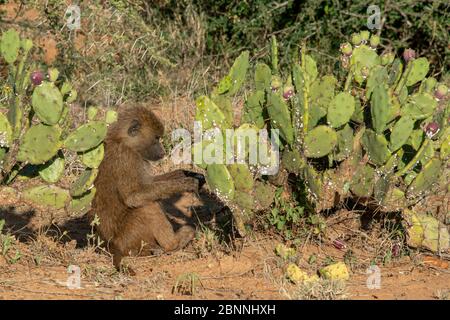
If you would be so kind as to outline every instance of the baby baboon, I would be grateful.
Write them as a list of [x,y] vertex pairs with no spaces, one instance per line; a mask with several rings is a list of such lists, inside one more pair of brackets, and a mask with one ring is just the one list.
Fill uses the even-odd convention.
[[169,197],[177,193],[198,191],[198,179],[187,176],[181,169],[163,175],[153,176],[146,172],[145,165],[147,160],[156,161],[164,157],[164,150],[160,141],[164,131],[163,125],[153,113],[144,107],[138,107],[129,107],[119,112],[118,121],[109,128],[105,143],[105,156],[99,168],[99,172],[95,182],[96,192],[90,216],[92,220],[96,214],[99,219],[99,224],[96,228],[97,233],[106,243],[113,256],[113,263],[120,271],[122,257],[129,255],[149,255],[155,250],[171,251],[184,247],[194,236],[194,228],[188,225],[183,226],[175,232],[158,201]]

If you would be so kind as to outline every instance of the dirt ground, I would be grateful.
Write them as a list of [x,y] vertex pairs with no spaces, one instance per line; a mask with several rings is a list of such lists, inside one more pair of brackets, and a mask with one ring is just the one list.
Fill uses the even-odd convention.
[[[112,267],[110,256],[85,239],[90,234],[90,226],[84,216],[68,216],[64,213],[53,212],[50,216],[53,223],[49,228],[49,211],[27,205],[17,195],[1,191],[0,196],[0,219],[5,219],[6,227],[2,234],[9,230],[17,240],[6,255],[0,255],[0,299],[300,299],[313,298],[336,299],[448,299],[450,294],[450,269],[447,261],[435,257],[417,253],[413,257],[405,256],[380,267],[380,288],[369,289],[367,285],[367,266],[361,265],[351,269],[350,278],[342,287],[334,288],[322,283],[311,289],[290,283],[285,276],[286,263],[273,252],[280,239],[257,231],[247,239],[236,238],[226,244],[220,244],[210,231],[220,219],[221,208],[206,192],[202,192],[199,198],[186,195],[171,200],[164,205],[173,221],[180,224],[189,219],[197,220],[198,236],[184,251],[151,257],[127,258],[127,264],[136,272],[135,276],[117,273]],[[316,273],[319,263],[331,257],[340,260],[343,255],[343,251],[325,243],[318,245],[311,243],[297,249],[296,262],[309,273]],[[67,271],[70,265],[80,266],[80,286],[76,288],[77,282],[73,282],[74,274]],[[317,257],[317,264],[306,263],[311,254]],[[18,251],[21,257],[14,261]]]

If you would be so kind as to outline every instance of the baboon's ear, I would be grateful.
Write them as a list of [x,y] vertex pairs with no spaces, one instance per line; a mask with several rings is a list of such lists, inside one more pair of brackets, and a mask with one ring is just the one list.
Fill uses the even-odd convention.
[[139,132],[141,125],[139,121],[135,119],[131,122],[129,129],[128,127],[128,135],[133,137],[137,135]]

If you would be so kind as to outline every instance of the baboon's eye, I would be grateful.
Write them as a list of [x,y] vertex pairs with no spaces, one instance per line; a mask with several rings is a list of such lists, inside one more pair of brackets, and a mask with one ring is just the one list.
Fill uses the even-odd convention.
[[131,136],[136,136],[139,132],[141,125],[139,121],[137,120],[132,120],[130,127],[128,129],[128,134]]

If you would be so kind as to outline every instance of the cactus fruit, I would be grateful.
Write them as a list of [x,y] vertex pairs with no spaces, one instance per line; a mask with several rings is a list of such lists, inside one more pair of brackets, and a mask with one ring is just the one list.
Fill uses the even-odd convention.
[[402,116],[395,124],[392,130],[390,137],[390,143],[389,147],[392,152],[397,150],[405,144],[408,140],[413,131],[415,121],[408,116]]
[[0,147],[9,147],[12,141],[13,135],[13,131],[9,122],[6,116],[2,113],[0,113]]
[[408,188],[406,196],[410,198],[416,197],[421,195],[427,191],[429,191],[431,186],[438,180],[435,178],[439,176],[439,172],[441,168],[441,162],[438,158],[433,158],[425,164],[420,172],[411,183]]
[[53,125],[57,124],[60,119],[63,109],[63,98],[59,90],[53,83],[49,82],[43,82],[42,84],[34,89],[32,97],[32,104],[33,108],[40,120],[46,124]]
[[429,123],[424,127],[424,131],[428,138],[430,138],[430,139],[438,133],[440,129],[439,124],[435,121]]
[[31,126],[25,134],[17,156],[17,160],[22,161],[26,161],[32,164],[43,164],[52,158],[57,152],[61,146],[60,138],[61,132],[59,128],[54,126],[49,126],[41,124]]
[[388,148],[388,143],[384,135],[378,134],[371,130],[367,129],[364,134],[362,138],[362,144],[364,148],[367,152],[370,160],[373,164],[378,165],[383,165],[387,161],[391,154]]
[[403,53],[403,57],[406,63],[407,62],[414,60],[416,55],[415,51],[412,49],[405,49]]
[[107,128],[105,122],[96,121],[92,121],[79,127],[76,130],[69,134],[64,143],[64,146],[72,151],[79,152],[83,152],[91,149],[97,146],[102,142],[106,135]]
[[362,43],[363,40],[360,34],[358,33],[354,33],[352,36],[351,40],[353,44],[353,45],[358,46]]
[[440,100],[444,99],[448,92],[448,88],[447,86],[443,84],[438,84],[434,93],[434,96],[439,100]]
[[209,164],[207,167],[207,172],[206,179],[212,191],[216,194],[224,201],[228,201],[233,200],[235,192],[235,186],[231,175],[226,166],[222,164]]
[[30,78],[31,81],[33,85],[38,86],[43,82],[44,76],[42,72],[40,71],[35,71],[31,73]]
[[49,183],[56,183],[60,179],[64,172],[65,166],[65,161],[63,157],[55,157],[55,158],[47,162],[46,164],[42,165],[39,171],[39,176],[45,181]]
[[401,115],[408,115],[415,119],[425,119],[432,115],[433,111],[437,108],[437,102],[430,94],[426,93],[417,93],[410,96],[405,106],[401,110]]
[[8,64],[13,64],[17,59],[19,54],[20,44],[20,39],[18,33],[13,29],[9,29],[7,32],[3,32],[2,36],[0,40],[0,52],[4,59]]
[[81,155],[81,160],[83,164],[87,167],[92,168],[98,168],[102,161],[104,156],[104,147],[103,142],[96,147],[87,151],[83,152]]
[[344,43],[340,45],[340,51],[346,56],[351,56],[352,54],[352,48],[351,44],[347,42],[348,43]]
[[91,203],[94,197],[96,192],[96,188],[94,187],[82,195],[81,196],[72,198],[68,206],[68,211],[73,214],[78,214],[85,213],[90,209],[91,205]]
[[427,59],[423,57],[413,60],[411,63],[410,61],[411,65],[408,75],[407,73],[406,86],[411,86],[423,80],[428,72],[429,70],[429,63]]
[[73,197],[78,197],[82,195],[92,188],[98,173],[98,169],[95,169],[87,168],[79,177],[73,184],[70,189],[70,195]]
[[228,170],[233,180],[234,184],[236,190],[241,191],[251,191],[253,188],[254,183],[253,176],[248,167],[246,164],[242,164],[236,163],[228,166]]
[[270,89],[271,89],[271,71],[270,67],[263,63],[258,63],[255,68],[255,76],[254,74],[255,82],[255,87],[257,91],[261,91],[264,92]]
[[280,135],[288,144],[292,144],[294,139],[294,131],[292,125],[290,112],[288,107],[286,103],[281,97],[276,94],[272,93],[268,93],[268,103],[267,108],[271,121],[272,127],[280,130]]
[[23,191],[22,195],[24,199],[35,203],[40,205],[52,207],[56,209],[63,209],[70,198],[68,191],[58,187],[54,186],[37,186]]
[[329,106],[327,116],[327,120],[331,127],[336,128],[340,127],[348,123],[355,110],[355,104],[353,96],[345,92],[341,92],[334,97]]
[[304,140],[305,156],[312,158],[319,158],[324,156],[328,154],[333,150],[337,143],[337,136],[336,132],[331,128],[327,126],[321,125],[308,132]]
[[375,49],[380,43],[380,37],[377,35],[372,35],[370,38],[370,47]]

